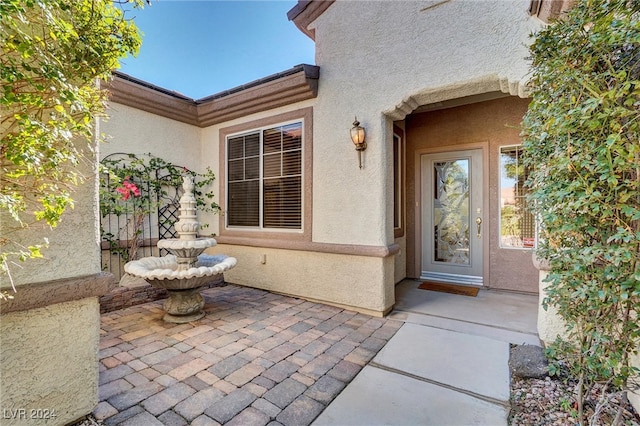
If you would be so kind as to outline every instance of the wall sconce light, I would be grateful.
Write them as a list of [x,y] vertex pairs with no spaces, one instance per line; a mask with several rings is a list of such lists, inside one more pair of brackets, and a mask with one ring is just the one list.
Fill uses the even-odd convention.
[[359,168],[362,169],[362,153],[367,147],[365,139],[365,128],[361,127],[359,122],[356,117],[350,132],[351,139],[355,146],[358,153]]

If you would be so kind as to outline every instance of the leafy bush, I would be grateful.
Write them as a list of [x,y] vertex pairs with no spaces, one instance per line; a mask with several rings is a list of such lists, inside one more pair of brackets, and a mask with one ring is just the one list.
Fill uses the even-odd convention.
[[[104,112],[106,93],[98,88],[97,78],[106,79],[119,64],[119,60],[129,54],[136,54],[140,44],[140,36],[134,23],[126,17],[122,5],[129,1],[92,0],[0,0],[0,7],[0,139],[0,218],[2,225],[0,232],[0,274],[10,274],[10,262],[39,256],[43,241],[33,241],[22,246],[15,234],[37,222],[53,227],[59,223],[65,210],[73,205],[72,193],[84,177],[78,173],[77,166],[85,160],[92,164],[95,118]],[[142,0],[130,0],[136,6],[142,6]]]
[[640,323],[637,318],[640,304],[640,2],[632,0],[580,0],[563,18],[539,32],[531,48],[533,63],[532,102],[523,122],[525,165],[532,169],[528,184],[532,191],[530,200],[541,223],[539,257],[549,260],[550,268],[545,306],[553,305],[566,323],[568,335],[566,342],[559,339],[549,349],[549,353],[565,363],[580,382],[578,399],[580,420],[584,422],[583,403],[594,383],[607,383],[623,389],[637,370],[629,365],[629,355],[637,350],[640,334]]

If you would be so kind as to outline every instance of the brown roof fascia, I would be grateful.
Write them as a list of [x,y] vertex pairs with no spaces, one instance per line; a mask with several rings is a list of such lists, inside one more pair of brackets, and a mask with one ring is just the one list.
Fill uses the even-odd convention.
[[197,109],[194,100],[185,96],[167,90],[135,78],[120,72],[114,72],[113,78],[108,83],[102,82],[103,87],[107,89],[109,93],[109,101],[118,103],[179,121],[194,125],[198,125],[197,114]]
[[110,92],[110,101],[126,105],[165,117],[201,127],[208,126],[244,116],[316,97],[318,89],[319,67],[303,64],[287,70],[199,100],[195,100],[134,78],[123,73],[115,72],[114,77],[109,83],[102,83]]
[[531,0],[529,11],[531,15],[536,16],[545,23],[548,23],[552,20],[557,19],[574,5],[575,0]]
[[336,0],[298,0],[298,2],[287,14],[288,19],[293,22],[301,31],[315,41],[315,31],[307,27],[324,12]]
[[300,101],[315,98],[318,90],[319,68],[316,66],[302,65],[292,69],[296,71],[274,79],[269,79],[260,84],[252,85],[244,89],[220,96],[215,96],[198,101],[198,115],[201,127],[208,126],[241,117],[246,115],[264,111]]

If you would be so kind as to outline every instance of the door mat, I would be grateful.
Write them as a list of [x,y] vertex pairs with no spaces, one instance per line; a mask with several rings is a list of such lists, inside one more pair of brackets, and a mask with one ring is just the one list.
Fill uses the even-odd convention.
[[422,283],[418,288],[420,289],[462,295],[473,297],[476,297],[479,291],[478,287],[450,284],[446,283],[430,282],[427,281]]

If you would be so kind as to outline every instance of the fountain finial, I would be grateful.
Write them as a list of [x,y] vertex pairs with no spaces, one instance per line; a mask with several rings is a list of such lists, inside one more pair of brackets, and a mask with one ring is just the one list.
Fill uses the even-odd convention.
[[197,235],[200,228],[200,224],[197,220],[196,205],[196,200],[193,193],[194,187],[194,181],[192,176],[187,174],[183,176],[183,182],[182,186],[185,191],[180,199],[180,207],[179,220],[173,225],[181,240],[193,240],[197,238]]

